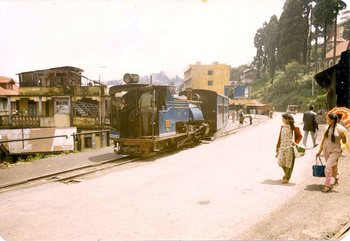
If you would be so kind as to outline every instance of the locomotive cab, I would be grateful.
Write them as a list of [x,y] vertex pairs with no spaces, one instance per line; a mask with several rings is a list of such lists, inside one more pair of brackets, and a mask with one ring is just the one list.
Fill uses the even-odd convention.
[[[112,123],[112,127],[117,130],[120,134],[120,138],[140,138],[159,135],[159,110],[166,108],[166,88],[159,88],[152,86],[141,84],[131,84],[125,85],[115,86],[110,89],[110,94],[115,96],[117,93],[118,97],[114,97],[114,109],[111,114]],[[144,133],[144,129],[142,123],[142,118],[141,111],[139,107],[139,100],[142,94],[150,90],[151,89],[154,98],[153,100],[154,106],[156,110],[155,116],[154,123],[149,123],[148,133],[145,137]]]

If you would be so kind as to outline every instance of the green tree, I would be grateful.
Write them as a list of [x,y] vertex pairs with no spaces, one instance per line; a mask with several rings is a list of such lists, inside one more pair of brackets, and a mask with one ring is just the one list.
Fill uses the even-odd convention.
[[288,81],[293,82],[294,82],[304,73],[305,67],[294,60],[287,64],[286,67],[285,76]]
[[270,19],[270,20],[266,27],[266,39],[265,44],[267,60],[267,69],[269,74],[271,78],[271,83],[273,83],[273,81],[276,69],[276,62],[277,42],[278,21],[278,20],[276,15],[273,15]]
[[344,23],[343,27],[344,26],[343,38],[347,39],[348,41],[350,38],[350,18]]
[[263,27],[258,29],[256,35],[255,33],[254,41],[254,45],[257,50],[256,57],[255,55],[253,63],[256,64],[257,68],[260,72],[261,69],[264,73],[266,70],[266,66],[267,60],[265,42],[266,44],[266,27],[267,23],[265,22],[264,21]]
[[284,5],[283,10],[279,22],[279,38],[277,59],[277,63],[280,68],[284,68],[287,64],[293,60],[301,63],[303,61],[304,31],[303,6],[301,1],[295,0],[287,0]]
[[330,26],[336,19],[339,13],[342,9],[346,8],[346,3],[341,0],[315,0],[316,4],[314,8],[314,15],[315,27],[317,26],[323,29],[323,34],[324,42],[322,58],[325,59],[327,48],[327,39],[329,35],[329,30]]
[[304,33],[303,34],[303,56],[302,63],[304,64],[308,63],[308,72],[309,70],[311,54],[312,30],[311,32],[312,20],[312,4],[313,0],[302,0],[303,14],[303,22],[304,20],[303,29]]

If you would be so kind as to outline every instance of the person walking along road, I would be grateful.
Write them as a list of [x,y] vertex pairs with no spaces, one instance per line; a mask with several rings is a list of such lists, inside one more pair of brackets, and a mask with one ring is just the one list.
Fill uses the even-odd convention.
[[240,109],[239,112],[239,125],[243,125],[244,119],[244,113],[242,109]]
[[325,130],[324,133],[320,148],[316,154],[317,158],[323,151],[326,162],[325,171],[326,180],[325,181],[323,192],[330,192],[331,178],[334,177],[335,179],[334,185],[338,185],[339,176],[338,163],[339,158],[341,154],[341,144],[343,143],[345,144],[345,148],[348,152],[350,150],[349,146],[347,130],[342,126],[338,124],[338,118],[337,114],[331,113],[326,117],[326,121],[328,125]]
[[[286,184],[289,182],[294,166],[295,158],[292,146],[301,141],[302,137],[301,133],[299,128],[294,126],[294,118],[290,114],[286,113],[282,115],[283,124],[280,131],[278,142],[276,148],[276,157],[278,157],[278,165],[283,168],[284,174],[282,183]],[[293,139],[293,132],[294,134],[294,142]]]
[[313,111],[315,106],[311,105],[309,106],[309,110],[304,113],[303,116],[304,128],[303,126],[304,134],[303,143],[306,149],[307,140],[309,132],[310,132],[313,143],[313,147],[315,147],[319,144],[316,143],[316,132],[318,129],[318,124],[316,118],[317,114]]

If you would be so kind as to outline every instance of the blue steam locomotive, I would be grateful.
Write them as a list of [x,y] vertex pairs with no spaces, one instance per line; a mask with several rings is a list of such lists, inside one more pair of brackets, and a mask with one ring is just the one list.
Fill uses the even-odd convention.
[[[175,97],[171,93],[170,86],[162,85],[138,84],[139,75],[131,74],[124,74],[124,81],[127,84],[112,86],[109,91],[112,103],[110,113],[111,126],[113,130],[111,132],[111,139],[114,139],[117,154],[138,156],[148,156],[156,154],[156,152],[164,150],[174,150],[185,146],[198,144],[202,140],[211,136],[225,126],[228,122],[228,98],[212,91],[204,90],[195,90],[188,92],[181,93],[179,97]],[[152,102],[156,111],[154,120],[150,121],[146,120],[148,126],[144,127],[142,114],[139,106],[141,94],[149,91],[152,95]],[[149,130],[145,134],[145,129]]]

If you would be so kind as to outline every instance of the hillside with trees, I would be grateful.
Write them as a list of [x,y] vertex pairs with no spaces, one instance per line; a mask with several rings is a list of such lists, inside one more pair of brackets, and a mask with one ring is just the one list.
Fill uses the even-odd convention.
[[[272,104],[279,111],[285,111],[288,104],[294,104],[299,105],[301,110],[306,110],[309,104],[313,104],[319,107],[325,103],[326,97],[326,92],[317,85],[313,86],[313,76],[318,72],[327,67],[324,66],[327,49],[327,40],[336,34],[337,29],[333,28],[333,32],[331,32],[332,24],[337,24],[336,20],[341,11],[346,8],[346,4],[340,0],[287,0],[284,5],[282,13],[279,20],[275,14],[257,30],[254,40],[254,45],[257,51],[253,63],[256,67],[258,71],[254,81],[251,83],[252,89],[252,93],[251,98],[260,99],[262,103]],[[344,33],[343,38],[348,38],[350,35],[350,24],[348,21],[344,25]],[[322,69],[316,67],[321,63]]]

